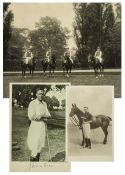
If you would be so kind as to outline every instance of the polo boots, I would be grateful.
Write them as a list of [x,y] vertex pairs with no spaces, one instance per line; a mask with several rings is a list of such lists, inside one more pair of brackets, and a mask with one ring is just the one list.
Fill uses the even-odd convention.
[[38,162],[40,158],[40,153],[37,153],[36,159],[37,159]]
[[88,148],[91,149],[91,141],[92,140],[88,139]]
[[88,140],[89,139],[85,138],[85,147],[88,147]]

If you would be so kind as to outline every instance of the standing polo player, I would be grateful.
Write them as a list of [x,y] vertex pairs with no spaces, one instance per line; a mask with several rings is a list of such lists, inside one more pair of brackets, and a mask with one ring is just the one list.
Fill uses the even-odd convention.
[[36,94],[36,99],[30,102],[28,109],[28,116],[31,121],[30,127],[29,128],[27,140],[28,146],[31,151],[31,154],[30,161],[39,161],[40,157],[40,152],[41,154],[42,149],[45,145],[46,131],[46,124],[47,118],[51,118],[50,113],[48,110],[47,105],[43,100],[43,90],[39,89],[37,89]]
[[85,147],[89,147],[87,148],[91,149],[91,138],[90,137],[91,133],[90,124],[92,121],[92,116],[88,111],[88,107],[84,106],[84,110],[83,125],[83,130],[85,138],[85,145],[86,143]]

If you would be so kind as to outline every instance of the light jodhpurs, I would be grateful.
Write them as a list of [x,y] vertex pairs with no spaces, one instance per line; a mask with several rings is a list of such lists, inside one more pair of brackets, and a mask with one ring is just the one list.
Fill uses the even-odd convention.
[[90,125],[88,122],[87,124],[83,124],[83,130],[85,138],[90,139],[91,132]]
[[42,121],[31,121],[31,122],[28,133],[27,142],[28,146],[31,151],[32,156],[36,156],[38,152],[39,153],[40,153],[42,148],[45,146],[46,130],[45,123]]

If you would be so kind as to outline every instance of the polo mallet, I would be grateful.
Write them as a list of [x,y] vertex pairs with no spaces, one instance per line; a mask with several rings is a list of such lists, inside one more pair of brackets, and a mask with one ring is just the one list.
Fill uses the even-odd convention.
[[48,133],[47,124],[45,123],[46,130],[46,134],[47,142],[49,153],[49,158],[51,162],[52,160],[51,161],[52,158],[51,157],[50,146]]

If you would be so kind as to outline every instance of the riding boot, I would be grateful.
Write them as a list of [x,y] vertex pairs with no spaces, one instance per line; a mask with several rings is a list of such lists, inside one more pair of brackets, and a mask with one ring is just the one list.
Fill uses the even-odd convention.
[[38,162],[40,158],[40,153],[37,153],[36,159],[37,159]]
[[88,140],[89,139],[85,138],[85,147],[88,147]]
[[88,148],[91,149],[91,141],[92,140],[88,139]]

